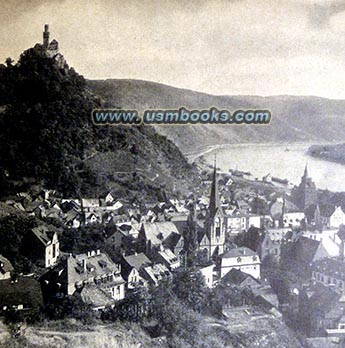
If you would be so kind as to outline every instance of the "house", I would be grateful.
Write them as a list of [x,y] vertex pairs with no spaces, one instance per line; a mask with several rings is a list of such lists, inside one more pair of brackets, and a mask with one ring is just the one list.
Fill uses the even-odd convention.
[[261,228],[262,224],[262,216],[257,214],[249,214],[247,218],[247,226],[246,228],[247,230],[252,227]]
[[337,209],[332,205],[328,204],[321,205],[317,204],[309,207],[306,212],[307,218],[308,216],[308,221],[319,228],[324,227],[328,228],[332,227],[331,224],[331,219],[334,213],[334,216],[332,220],[332,224],[337,225],[339,222],[339,226],[333,226],[337,228],[341,225],[342,217],[343,213],[341,208]]
[[130,235],[133,239],[137,239],[139,235],[140,228],[138,229],[139,226],[135,223],[120,223],[122,224],[117,224],[116,227],[119,230],[125,232],[129,237]]
[[81,201],[77,199],[62,199],[61,202],[60,207],[64,213],[66,213],[71,210],[74,210],[80,212],[81,210]]
[[247,219],[246,214],[241,214],[238,210],[236,214],[236,211],[235,213],[231,215],[225,216],[226,228],[227,233],[230,234],[237,234],[246,231],[247,225]]
[[183,250],[183,238],[177,229],[174,223],[169,221],[167,222],[157,222],[153,223],[149,222],[143,223],[139,233],[138,240],[139,249],[151,258],[155,256],[160,249],[162,245],[167,248],[171,249],[175,255],[180,256],[180,254]]
[[281,254],[281,245],[285,239],[286,234],[291,230],[288,228],[268,228],[265,232],[260,248],[260,253],[261,261],[268,257],[272,257],[275,261],[279,262]]
[[296,272],[300,272],[301,274],[309,277],[310,266],[312,263],[314,261],[328,256],[327,250],[323,247],[322,242],[317,240],[308,238],[304,236],[299,236],[298,238],[291,242],[284,244],[284,253],[282,253],[282,259],[284,259],[284,263],[292,270]]
[[320,241],[320,245],[313,259],[313,261],[327,257],[336,257],[340,256],[341,248],[341,241],[337,234],[338,230],[323,230],[322,232],[316,231],[313,232],[309,231],[303,231],[302,235],[309,238]]
[[221,256],[221,278],[223,278],[230,270],[234,268],[251,275],[256,279],[260,279],[260,267],[261,263],[258,254],[252,250],[246,247],[242,247],[236,248],[230,250]]
[[60,253],[58,236],[56,231],[49,227],[41,225],[41,226],[33,228],[29,234],[26,238],[24,244],[26,248],[28,254],[33,260],[41,262],[44,267],[49,267],[54,266],[57,262]]
[[289,227],[300,226],[301,223],[305,216],[304,212],[300,209],[292,202],[284,197],[285,198],[278,197],[278,199],[270,205],[270,213],[273,223],[275,227]]
[[221,283],[225,285],[235,285],[241,288],[249,288],[251,289],[260,286],[261,284],[259,280],[251,275],[240,270],[235,268],[232,268],[229,272],[224,275],[221,280]]
[[202,274],[205,280],[205,285],[209,288],[213,288],[215,281],[214,276],[214,272],[215,264],[213,263],[209,263],[204,265],[199,266],[199,270],[201,274]]
[[341,293],[345,291],[345,262],[341,260],[337,259],[327,258],[323,258],[325,259],[318,260],[312,263],[311,267],[312,271],[312,280],[316,283],[332,288],[333,290]]
[[71,228],[79,228],[81,225],[83,221],[83,217],[82,216],[78,211],[73,208],[72,209],[65,213],[63,220],[64,220],[65,225]]
[[89,212],[94,210],[100,207],[100,201],[99,199],[87,198],[82,198],[81,201],[81,208],[83,212]]
[[308,345],[308,347],[313,348],[339,348],[340,342],[340,338],[338,337],[313,337],[311,338],[307,338],[306,341]]
[[165,265],[171,271],[176,269],[180,267],[180,261],[179,259],[170,249],[166,248],[161,250],[160,250],[157,255],[157,261]]
[[332,228],[339,228],[340,225],[345,224],[345,214],[341,207],[339,206],[337,207],[336,207],[334,211],[329,218],[329,227]]
[[166,215],[166,220],[169,221],[173,222],[177,228],[180,234],[183,235],[186,230],[187,226],[188,216],[188,214],[184,213],[169,213],[167,214]]
[[291,261],[292,262],[296,262],[299,264],[307,265],[311,264],[320,245],[320,241],[308,238],[304,236],[300,236],[291,244],[289,252],[289,257]]
[[131,219],[125,214],[112,214],[111,219],[108,221],[114,223],[114,224],[119,225],[126,223],[130,223],[131,221]]
[[[260,284],[260,285],[252,287],[252,291],[254,296],[255,296],[255,304],[263,307],[269,310],[272,310],[272,308],[278,309],[279,307],[279,302],[277,294],[275,293],[270,285],[264,283]],[[274,312],[276,316],[281,317],[281,313],[279,312]]]
[[233,177],[232,179],[231,175],[225,183],[225,186],[231,186],[234,182]]
[[125,296],[125,282],[121,275],[121,266],[119,263],[115,264],[109,257],[108,255],[97,250],[86,253],[88,254],[70,255],[67,259],[67,294],[72,296],[75,292],[79,292],[84,302],[91,304],[96,309],[101,309],[108,305],[112,304],[116,301],[123,299]]
[[290,212],[285,212],[282,216],[283,227],[296,227],[300,226],[302,221],[305,219],[305,215],[304,212],[298,211],[292,211]]
[[115,194],[111,192],[110,192],[106,195],[105,199],[105,203],[108,204],[112,204],[116,198]]
[[102,221],[102,215],[100,213],[93,211],[89,212],[85,212],[85,225],[91,224],[95,224],[103,222]]
[[236,234],[247,231],[250,227],[253,227],[260,228],[262,224],[262,218],[260,215],[254,214],[245,213],[245,214],[241,213],[237,208],[232,214],[228,215],[225,217],[227,233],[232,234]]
[[11,273],[14,269],[10,261],[6,258],[1,255],[0,256],[0,281],[10,279],[11,277]]
[[157,263],[157,264],[150,266],[143,266],[140,270],[140,275],[152,285],[156,286],[162,281],[168,281],[172,280],[172,274],[165,265],[161,264],[162,263]]
[[117,228],[115,229],[117,230],[112,229],[108,231],[105,235],[105,245],[107,250],[111,255],[118,254],[122,254],[127,253],[134,249],[134,244],[133,246],[134,241],[133,237],[128,233],[130,232]]
[[122,257],[121,264],[121,272],[122,276],[126,282],[128,289],[132,289],[138,286],[147,286],[147,281],[139,273],[142,267],[152,265],[152,263],[147,257],[144,253],[135,253],[135,254]]
[[0,280],[0,314],[4,314],[8,310],[24,311],[28,313],[38,310],[43,305],[43,301],[40,283],[33,277],[22,276],[15,279],[15,281],[10,279]]

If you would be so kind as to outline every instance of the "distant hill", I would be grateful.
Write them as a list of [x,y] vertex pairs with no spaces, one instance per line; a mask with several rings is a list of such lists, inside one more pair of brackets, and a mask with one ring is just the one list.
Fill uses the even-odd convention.
[[38,44],[34,47],[24,52],[15,66],[9,60],[6,65],[0,65],[0,193],[4,196],[4,190],[11,191],[11,185],[18,185],[23,178],[30,178],[46,187],[56,189],[65,196],[97,197],[106,193],[110,190],[117,192],[119,198],[138,199],[163,199],[164,195],[178,188],[175,192],[185,192],[194,187],[197,173],[174,144],[163,136],[158,134],[153,127],[145,126],[118,127],[104,126],[95,126],[91,120],[91,110],[103,106],[102,98],[89,90],[83,77],[77,74],[74,69],[69,67],[61,54],[52,57]]
[[269,109],[272,114],[272,122],[268,125],[204,125],[177,127],[165,126],[157,126],[158,131],[166,136],[179,146],[182,151],[189,152],[198,149],[202,146],[229,143],[261,143],[316,142],[323,142],[342,141],[345,136],[345,101],[306,96],[305,97],[287,96],[260,97],[254,96],[217,96],[176,88],[161,84],[138,80],[122,80],[111,79],[86,81],[93,91],[105,98],[109,106],[120,106],[124,108],[135,108],[139,110],[150,109],[178,108],[184,106],[189,109],[208,109],[213,106],[231,111],[242,109]]

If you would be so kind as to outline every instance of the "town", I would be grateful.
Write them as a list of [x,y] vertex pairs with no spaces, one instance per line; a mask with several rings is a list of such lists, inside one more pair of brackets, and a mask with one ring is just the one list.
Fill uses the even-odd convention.
[[[262,306],[275,316],[283,317],[309,337],[345,337],[345,326],[343,319],[343,292],[345,288],[344,258],[345,214],[340,206],[319,206],[317,196],[317,190],[306,167],[299,186],[294,187],[289,194],[278,189],[266,177],[260,190],[243,183],[237,174],[217,174],[216,164],[212,173],[203,178],[203,186],[210,192],[209,196],[189,197],[145,204],[144,207],[131,206],[111,192],[101,198],[59,198],[55,191],[19,192],[16,196],[1,203],[42,221],[42,226],[33,227],[22,243],[27,250],[27,258],[37,265],[36,272],[29,274],[18,273],[7,254],[1,255],[0,302],[2,315],[10,311],[29,312],[47,303],[51,304],[62,298],[78,295],[94,311],[101,312],[113,307],[141,289],[158,286],[161,282],[171,280],[180,270],[192,267],[202,275],[206,286],[212,290],[223,286],[240,290],[245,303],[248,289],[253,302]],[[84,233],[97,238],[95,248],[78,253],[68,252],[61,247],[60,235],[63,229]],[[225,311],[233,306],[230,299],[221,305]],[[319,298],[327,298],[325,304]]]
[[[345,287],[345,217],[343,197],[331,192],[318,190],[306,165],[298,185],[290,185],[287,181],[267,174],[261,179],[251,177],[250,173],[232,169],[223,173],[217,166],[216,158],[211,167],[201,158],[194,168],[200,182],[190,193],[165,195],[161,200],[130,200],[118,190],[111,190],[100,197],[86,196],[70,197],[30,178],[23,178],[22,182],[12,181],[13,186],[26,188],[0,198],[0,315],[11,327],[15,338],[24,336],[26,324],[47,320],[77,319],[85,322],[89,320],[138,322],[144,318],[149,318],[155,311],[175,309],[175,296],[195,312],[232,323],[239,318],[244,318],[238,326],[255,321],[258,317],[281,320],[312,347],[332,347],[345,341],[344,295]],[[49,28],[46,24],[43,35],[43,44],[36,44],[35,49],[52,58],[65,75],[69,71],[56,40],[49,42]],[[162,324],[157,316],[146,329],[155,340],[169,335],[168,326],[177,321],[175,317],[166,323],[167,318],[162,315]],[[184,308],[179,308],[180,320],[185,315]]]

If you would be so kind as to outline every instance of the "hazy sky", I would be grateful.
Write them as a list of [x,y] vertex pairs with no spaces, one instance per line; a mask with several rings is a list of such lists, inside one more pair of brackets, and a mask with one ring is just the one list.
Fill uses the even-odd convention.
[[17,60],[22,51],[41,41],[43,25],[49,22],[51,37],[59,41],[61,50],[70,65],[87,78],[132,78],[156,81],[175,86],[216,94],[255,94],[259,95],[290,94],[316,95],[334,98],[345,98],[345,1],[277,0],[115,0],[53,0],[49,1],[31,0],[0,0],[0,62],[9,56]]

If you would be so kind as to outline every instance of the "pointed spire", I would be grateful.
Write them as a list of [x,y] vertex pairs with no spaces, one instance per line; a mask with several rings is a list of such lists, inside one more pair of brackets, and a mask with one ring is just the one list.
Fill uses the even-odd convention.
[[213,217],[214,217],[216,212],[220,205],[219,198],[218,185],[217,178],[216,155],[215,153],[214,168],[213,177],[211,189],[210,202],[209,206],[210,216]]
[[303,177],[306,178],[308,178],[308,162],[306,162],[304,173]]

